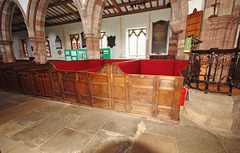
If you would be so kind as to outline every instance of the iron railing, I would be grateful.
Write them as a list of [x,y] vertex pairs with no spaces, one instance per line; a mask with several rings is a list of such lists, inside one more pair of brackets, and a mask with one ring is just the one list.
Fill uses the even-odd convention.
[[238,49],[234,49],[222,50],[214,48],[215,49],[205,50],[192,50],[189,55],[189,61],[187,79],[187,84],[192,88],[193,88],[204,91],[205,93],[210,92],[227,94],[230,96],[232,95],[232,91],[234,83],[234,81],[238,67],[240,50]]

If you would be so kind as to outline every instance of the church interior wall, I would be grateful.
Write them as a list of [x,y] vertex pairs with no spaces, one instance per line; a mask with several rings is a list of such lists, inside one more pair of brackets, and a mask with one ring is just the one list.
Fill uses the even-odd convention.
[[31,51],[31,46],[32,46],[30,41],[28,35],[27,31],[23,31],[19,32],[16,32],[12,33],[13,47],[15,58],[19,60],[20,58],[20,60],[23,59],[27,60],[28,58],[21,57],[20,54],[20,50],[18,41],[21,40],[26,40],[28,52],[29,57],[33,57],[34,55],[33,51]]
[[[160,20],[169,21],[171,17],[171,8],[159,10],[154,11],[135,14],[109,18],[103,19],[102,22],[101,31],[106,31],[108,36],[116,36],[115,46],[111,49],[112,58],[117,59],[115,58],[120,58],[121,51],[122,49],[123,57],[126,57],[127,48],[126,45],[127,30],[133,28],[140,28],[144,27],[151,30],[146,30],[152,32],[152,23]],[[83,31],[82,22],[67,24],[58,26],[46,27],[45,30],[45,37],[49,37],[51,53],[52,57],[48,57],[49,60],[64,60],[64,49],[71,49],[70,36],[72,34],[79,34]],[[13,33],[13,40],[15,45],[13,45],[15,54],[17,59],[25,59],[19,57],[19,49],[18,45],[17,40],[22,39],[26,39],[28,47],[30,53],[31,45],[27,35],[26,31],[19,32]],[[61,38],[62,44],[62,50],[61,48],[62,53],[60,56],[58,53],[59,49],[56,49],[55,44],[55,39],[57,35]],[[149,42],[148,47],[151,52],[151,34],[150,32]],[[149,17],[151,22],[149,25]],[[120,31],[122,31],[122,35],[120,35]],[[34,56],[31,53],[30,56]],[[23,38],[20,37],[22,34]],[[121,21],[121,26],[120,24]]]
[[197,11],[204,10],[205,0],[190,0],[192,1],[188,1],[188,8],[189,6],[188,10],[188,14],[191,14],[196,7]]

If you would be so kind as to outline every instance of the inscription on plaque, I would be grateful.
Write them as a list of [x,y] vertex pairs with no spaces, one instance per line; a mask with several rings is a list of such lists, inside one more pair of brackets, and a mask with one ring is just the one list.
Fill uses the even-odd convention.
[[162,54],[166,53],[167,38],[168,30],[169,21],[167,21],[159,20],[161,21],[153,22],[153,26],[152,41],[152,54]]

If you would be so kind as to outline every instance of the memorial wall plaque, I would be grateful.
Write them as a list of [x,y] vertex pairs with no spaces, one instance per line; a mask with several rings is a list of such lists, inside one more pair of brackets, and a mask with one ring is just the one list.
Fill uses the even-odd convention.
[[160,21],[154,22],[153,23],[152,41],[152,49],[151,53],[154,54],[163,54],[167,52],[166,47],[167,43],[167,39],[168,31],[169,21],[165,21],[161,20]]

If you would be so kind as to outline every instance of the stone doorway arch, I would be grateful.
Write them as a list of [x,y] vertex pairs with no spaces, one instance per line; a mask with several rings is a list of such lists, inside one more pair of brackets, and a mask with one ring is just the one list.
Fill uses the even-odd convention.
[[15,56],[14,58],[13,48],[12,44],[13,44],[12,40],[12,36],[11,25],[13,16],[13,12],[16,6],[19,8],[23,16],[24,20],[25,21],[26,21],[26,17],[24,12],[21,6],[17,0],[4,0],[0,2],[0,21],[1,25],[0,40],[0,47],[2,54],[4,63],[10,63],[15,62]]

